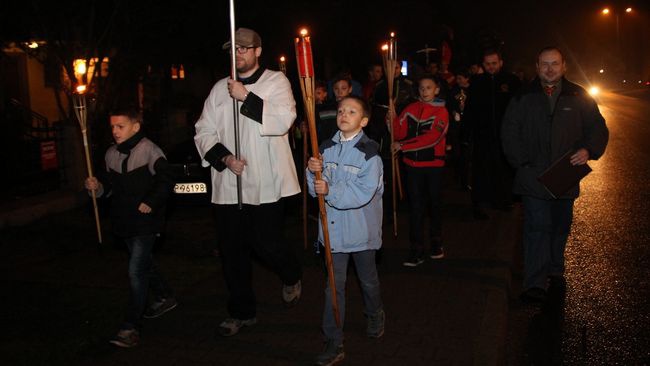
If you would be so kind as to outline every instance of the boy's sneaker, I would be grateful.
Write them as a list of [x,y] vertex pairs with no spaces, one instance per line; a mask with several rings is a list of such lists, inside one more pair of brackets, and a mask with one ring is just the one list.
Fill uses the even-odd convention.
[[424,261],[423,256],[419,253],[415,252],[411,252],[411,253],[407,259],[403,262],[403,266],[410,267],[415,267],[423,263]]
[[367,336],[373,338],[379,338],[384,335],[385,319],[385,313],[383,308],[376,313],[367,317]]
[[126,348],[130,348],[138,345],[139,341],[139,332],[135,329],[130,329],[126,330],[120,330],[115,337],[108,342],[120,347]]
[[443,247],[439,246],[432,248],[430,255],[430,258],[433,259],[441,259],[445,257]]
[[177,301],[173,298],[169,298],[165,299],[162,299],[151,304],[149,308],[144,313],[143,317],[149,319],[156,318],[173,309],[178,305]]
[[220,335],[225,336],[232,336],[238,333],[242,327],[247,326],[251,326],[255,325],[257,321],[255,317],[243,320],[232,318],[227,318],[219,325],[217,330]]
[[331,340],[327,340],[324,351],[316,357],[315,364],[321,366],[328,366],[333,365],[343,360],[345,356],[343,345],[340,341],[333,340],[329,339]]
[[292,307],[296,305],[300,299],[301,295],[301,281],[299,280],[296,284],[292,285],[284,285],[282,291],[282,297],[284,304],[288,307]]

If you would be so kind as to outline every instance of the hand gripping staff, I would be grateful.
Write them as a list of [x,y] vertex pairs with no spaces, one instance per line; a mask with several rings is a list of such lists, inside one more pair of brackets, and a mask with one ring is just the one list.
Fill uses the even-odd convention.
[[[236,61],[235,23],[235,15],[234,0],[230,0],[229,3],[230,25],[230,38],[231,74],[231,80],[237,80]],[[235,157],[238,161],[240,158],[240,145],[239,122],[239,102],[233,97],[233,107],[235,143]],[[242,210],[242,183],[240,175],[236,175],[237,195],[238,208]]]
[[[316,158],[320,157],[315,121],[314,76],[311,43],[306,28],[300,31],[300,37],[295,38],[295,46],[300,85],[303,97],[305,112],[309,126],[309,132],[312,154]],[[332,300],[332,306],[337,327],[341,328],[341,324],[336,293],[336,286],[333,269],[332,259],[324,197],[322,194],[318,194],[319,210],[324,242],[326,263],[327,268]],[[316,180],[323,178],[321,172],[315,172]]]

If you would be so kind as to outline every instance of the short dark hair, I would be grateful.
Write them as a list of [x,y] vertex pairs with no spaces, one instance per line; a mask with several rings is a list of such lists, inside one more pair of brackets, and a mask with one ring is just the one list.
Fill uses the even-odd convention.
[[337,83],[340,81],[346,81],[348,85],[351,89],[352,86],[352,83],[350,78],[342,74],[338,74],[333,80],[332,83],[332,87]]
[[131,121],[143,124],[143,120],[141,111],[137,108],[133,106],[126,106],[124,107],[118,107],[113,109],[109,112],[109,116],[125,116],[131,120]]
[[371,71],[376,67],[381,67],[383,66],[378,63],[372,63],[368,65],[367,70],[367,71]]
[[482,60],[486,59],[484,58],[490,55],[497,55],[498,59],[503,61],[502,52],[497,49],[491,48],[487,48],[489,49],[484,50],[482,58]]
[[358,96],[352,95],[348,95],[340,100],[338,104],[340,105],[343,101],[350,99],[354,100],[355,101],[361,105],[363,112],[363,117],[370,119],[371,113],[369,105],[367,101],[363,98]]
[[314,89],[321,88],[327,89],[327,87],[326,83],[321,80],[317,80],[315,83],[315,85]]
[[564,55],[563,53],[558,47],[554,46],[545,46],[547,47],[543,47],[538,53],[537,57],[537,61],[541,55],[542,54],[546,52],[554,51],[558,52],[561,56],[561,57],[564,62]]
[[456,76],[462,76],[466,78],[470,78],[471,76],[471,74],[469,68],[466,66],[462,66],[464,67],[460,67],[456,72]]
[[432,74],[427,73],[420,76],[417,81],[419,83],[418,84],[423,80],[430,80],[434,82],[438,88],[441,84],[441,79],[438,77]]

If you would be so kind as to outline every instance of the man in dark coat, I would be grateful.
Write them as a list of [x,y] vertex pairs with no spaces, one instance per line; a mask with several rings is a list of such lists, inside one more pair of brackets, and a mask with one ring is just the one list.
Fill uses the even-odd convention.
[[566,68],[562,52],[554,47],[546,47],[539,53],[537,64],[538,77],[519,95],[512,100],[504,117],[502,131],[503,149],[511,165],[517,169],[514,185],[514,193],[521,195],[524,206],[524,292],[521,299],[528,302],[543,302],[546,296],[547,285],[564,287],[564,252],[572,221],[573,204],[579,193],[579,183],[557,198],[553,197],[537,179],[554,162],[567,153],[571,154],[570,160],[572,165],[583,165],[590,159],[596,160],[604,153],[608,140],[608,129],[596,103],[583,88],[563,78]]
[[465,117],[470,126],[472,136],[473,150],[471,174],[472,178],[472,201],[474,208],[474,218],[479,219],[488,219],[487,215],[482,208],[489,207],[500,209],[510,209],[512,202],[511,190],[513,173],[506,160],[501,148],[501,122],[506,108],[511,98],[520,89],[520,81],[515,75],[502,70],[503,61],[498,51],[486,51],[483,57],[483,66],[485,73],[477,75],[471,80],[466,107]]

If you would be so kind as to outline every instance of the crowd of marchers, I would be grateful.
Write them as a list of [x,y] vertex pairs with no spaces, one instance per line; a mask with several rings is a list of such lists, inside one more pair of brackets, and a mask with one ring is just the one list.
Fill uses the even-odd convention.
[[[305,162],[304,171],[297,170],[289,138],[294,127],[309,128],[297,120],[294,86],[282,72],[265,68],[258,62],[262,52],[262,38],[252,29],[240,28],[235,34],[235,46],[228,41],[223,46],[234,62],[238,78],[225,77],[214,84],[196,124],[194,141],[204,166],[210,169],[220,256],[228,294],[227,307],[228,317],[216,327],[219,335],[232,336],[257,323],[257,303],[252,282],[252,254],[266,263],[282,280],[281,297],[288,308],[298,304],[302,293],[302,269],[290,243],[282,236],[285,199],[300,192],[298,173],[304,175],[310,195],[321,197],[328,221],[319,221],[319,247],[328,239],[330,276],[325,290],[322,322],[325,350],[314,359],[317,365],[331,365],[344,359],[345,290],[348,265],[351,257],[361,284],[368,338],[383,337],[386,321],[374,253],[382,246],[382,225],[393,219],[393,185],[405,186],[409,215],[409,254],[401,263],[408,268],[423,265],[427,259],[444,260],[448,248],[442,228],[441,208],[443,177],[452,173],[454,183],[467,192],[474,220],[490,220],[490,210],[511,210],[515,201],[523,202],[524,291],[520,298],[527,303],[543,304],[550,286],[564,286],[564,251],[572,222],[573,204],[579,193],[579,182],[575,182],[564,192],[552,192],[537,179],[556,161],[566,155],[571,166],[581,166],[605,153],[609,132],[594,100],[579,86],[565,78],[566,62],[560,48],[546,47],[530,60],[536,64],[537,76],[527,83],[506,70],[499,50],[485,50],[479,64],[451,73],[448,62],[430,62],[414,81],[401,74],[399,65],[387,74],[381,65],[371,64],[364,84],[355,81],[347,70],[330,80],[315,82],[315,132],[320,150]],[[112,343],[125,348],[138,345],[143,318],[156,318],[177,307],[178,301],[153,262],[152,247],[163,226],[165,202],[173,184],[164,152],[142,134],[142,115],[132,108],[112,111],[110,121],[115,144],[108,149],[102,174],[86,180],[85,187],[99,196],[112,196],[112,231],[126,242],[129,255],[130,299],[122,325]],[[396,75],[390,84],[384,74]]]

